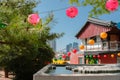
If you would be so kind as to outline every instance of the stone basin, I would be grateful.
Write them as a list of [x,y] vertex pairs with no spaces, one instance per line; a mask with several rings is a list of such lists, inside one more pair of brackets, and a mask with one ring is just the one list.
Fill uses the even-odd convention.
[[78,72],[85,73],[120,73],[120,64],[105,64],[107,65],[96,66],[98,65],[94,66],[78,66],[71,71],[73,71],[78,70]]
[[[50,64],[46,66],[39,71],[33,75],[33,80],[120,80],[120,73],[119,73],[120,68],[120,64],[116,64],[100,65],[83,65],[85,64],[79,65],[54,65]],[[95,71],[99,70],[97,71],[101,70],[102,71],[103,69],[103,72],[100,73],[94,72],[95,73],[91,72],[93,73],[88,72],[90,73],[86,73],[84,72],[88,70],[89,71]],[[109,70],[118,71],[118,72],[113,72],[115,73],[111,72],[113,73],[108,72],[106,73],[105,70]],[[67,66],[73,67],[72,68],[71,70],[67,70],[66,67]],[[74,72],[74,69],[78,69],[78,72]],[[52,66],[56,66],[56,68],[52,69]],[[65,71],[70,71],[70,74],[69,72],[67,73],[63,71]],[[57,69],[59,73],[53,73],[56,72]],[[81,73],[80,71],[82,71],[80,70],[85,71]],[[57,68],[59,67],[64,67],[62,68]],[[104,71],[105,73],[103,73]]]

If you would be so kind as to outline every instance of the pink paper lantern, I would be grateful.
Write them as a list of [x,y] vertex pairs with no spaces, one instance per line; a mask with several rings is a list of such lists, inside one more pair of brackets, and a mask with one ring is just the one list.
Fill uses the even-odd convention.
[[108,56],[106,55],[102,56],[105,58]]
[[66,10],[66,14],[68,17],[73,18],[77,16],[78,14],[78,9],[75,7],[73,6],[71,7]]
[[66,56],[65,54],[61,56],[63,57],[61,58],[64,58],[65,60]]
[[98,58],[100,58],[100,55],[97,55]]
[[119,4],[118,0],[107,0],[106,5],[106,9],[109,11],[113,11],[117,9],[119,5]]
[[72,52],[75,53],[78,51],[75,49],[73,49]]
[[27,17],[29,18],[27,19],[30,24],[35,25],[38,23],[39,23],[40,18],[38,14],[31,14]]
[[71,54],[72,53],[68,52],[67,55],[70,56]]
[[93,58],[96,58],[96,55],[93,55]]

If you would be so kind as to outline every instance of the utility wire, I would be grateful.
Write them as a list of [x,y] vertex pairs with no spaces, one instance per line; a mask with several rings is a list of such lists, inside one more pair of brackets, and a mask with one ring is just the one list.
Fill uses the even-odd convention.
[[67,9],[68,8],[70,7],[64,7],[66,8],[61,8],[48,11],[44,11],[39,13],[41,14],[50,13],[51,12],[55,12]]

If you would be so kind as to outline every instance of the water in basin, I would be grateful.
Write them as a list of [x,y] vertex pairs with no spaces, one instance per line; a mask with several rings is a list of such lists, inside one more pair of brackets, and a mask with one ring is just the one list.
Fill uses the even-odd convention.
[[[113,73],[111,74],[116,73],[120,73],[120,65],[114,64],[116,65],[113,64],[109,64],[111,65],[88,65],[74,66],[70,66],[68,67],[69,66],[55,66],[54,70],[53,68],[48,69],[46,73],[49,74],[104,74],[102,73],[106,74]],[[70,68],[72,69],[67,69],[70,67]]]
[[51,69],[46,73],[53,74],[72,74],[72,71],[71,70],[67,70],[65,66],[57,66],[56,69]]

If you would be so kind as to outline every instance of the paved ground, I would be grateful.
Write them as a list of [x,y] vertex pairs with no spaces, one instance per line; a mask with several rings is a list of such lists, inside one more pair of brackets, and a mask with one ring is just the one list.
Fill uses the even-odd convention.
[[[5,78],[4,75],[4,71],[0,71],[0,80],[13,80],[10,78]],[[10,76],[9,75],[9,77],[10,77]]]

